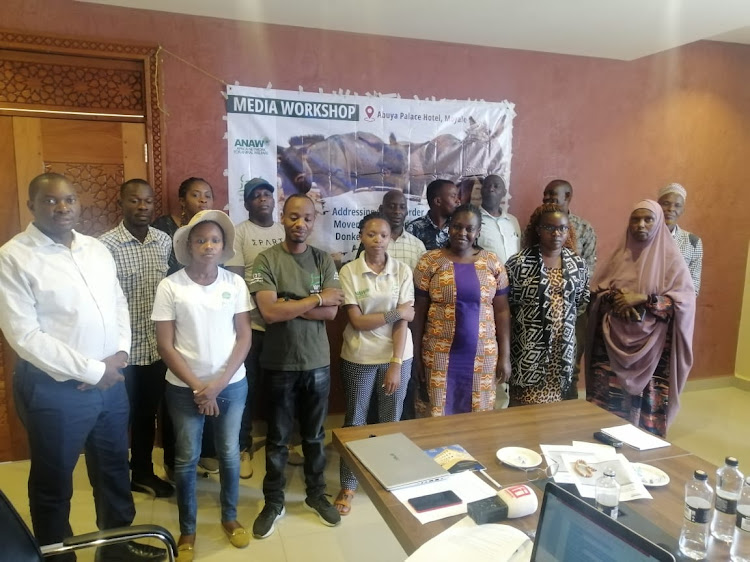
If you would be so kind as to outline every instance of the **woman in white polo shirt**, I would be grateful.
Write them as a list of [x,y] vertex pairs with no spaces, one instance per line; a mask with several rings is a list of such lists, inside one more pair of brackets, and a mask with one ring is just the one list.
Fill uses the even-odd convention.
[[[340,281],[345,297],[344,305],[349,321],[344,331],[340,367],[347,405],[344,427],[366,425],[368,407],[373,393],[377,396],[378,422],[398,421],[401,417],[413,355],[413,345],[408,323],[414,319],[414,291],[412,271],[406,264],[388,256],[386,251],[391,235],[388,220],[380,213],[371,213],[360,222],[360,239],[365,251],[355,260],[345,265],[340,272]],[[348,515],[357,486],[356,477],[342,460],[340,467],[341,488],[334,503],[341,515]]]
[[244,361],[251,344],[250,310],[254,308],[243,278],[218,266],[234,256],[234,227],[228,216],[221,211],[207,210],[198,213],[174,234],[174,249],[176,257],[185,267],[161,281],[157,289],[152,316],[155,322],[158,350],[168,369],[167,376],[166,401],[174,426],[176,439],[175,474],[180,531],[178,543],[179,561],[193,561],[197,525],[196,468],[201,450],[201,437],[206,417],[214,417],[213,430],[219,460],[221,524],[232,545],[240,549],[249,545],[249,534],[237,520],[240,459],[238,436],[247,393]]

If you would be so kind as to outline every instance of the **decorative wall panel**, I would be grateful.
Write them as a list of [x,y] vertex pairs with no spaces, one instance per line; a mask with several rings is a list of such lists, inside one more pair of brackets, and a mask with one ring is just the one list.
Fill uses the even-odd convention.
[[76,230],[87,235],[98,236],[117,225],[122,217],[117,204],[119,193],[119,187],[124,180],[123,164],[86,164],[78,163],[46,162],[45,171],[59,173],[65,175],[78,187],[82,210],[80,222]]

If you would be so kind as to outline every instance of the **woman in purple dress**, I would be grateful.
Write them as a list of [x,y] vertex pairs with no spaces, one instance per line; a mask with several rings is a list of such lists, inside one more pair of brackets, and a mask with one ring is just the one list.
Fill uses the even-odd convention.
[[504,267],[495,255],[479,247],[477,241],[481,227],[481,218],[478,208],[471,205],[462,205],[454,212],[450,226],[448,247],[427,252],[420,259],[414,273],[415,282],[414,357],[422,382],[427,384],[431,415],[436,416],[494,409],[496,381],[507,382],[510,375],[508,281]]

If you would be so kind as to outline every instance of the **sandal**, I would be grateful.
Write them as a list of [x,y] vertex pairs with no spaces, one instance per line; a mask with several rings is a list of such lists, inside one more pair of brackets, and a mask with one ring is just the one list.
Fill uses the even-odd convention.
[[346,489],[342,488],[337,495],[333,505],[337,510],[341,516],[347,516],[351,511],[351,503],[355,495],[355,491],[350,489]]

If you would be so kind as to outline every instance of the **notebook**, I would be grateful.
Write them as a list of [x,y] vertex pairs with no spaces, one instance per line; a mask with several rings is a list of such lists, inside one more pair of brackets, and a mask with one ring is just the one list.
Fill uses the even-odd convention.
[[447,477],[449,473],[402,433],[395,433],[370,438],[347,442],[346,446],[373,475],[385,489],[389,491],[414,485],[440,480]]
[[613,438],[623,442],[627,445],[638,450],[647,450],[670,446],[670,443],[636,427],[631,424],[625,424],[623,425],[606,428],[602,428],[602,432]]
[[595,507],[553,483],[548,483],[546,487],[530,562],[674,562],[675,558],[670,552],[596,509]]

